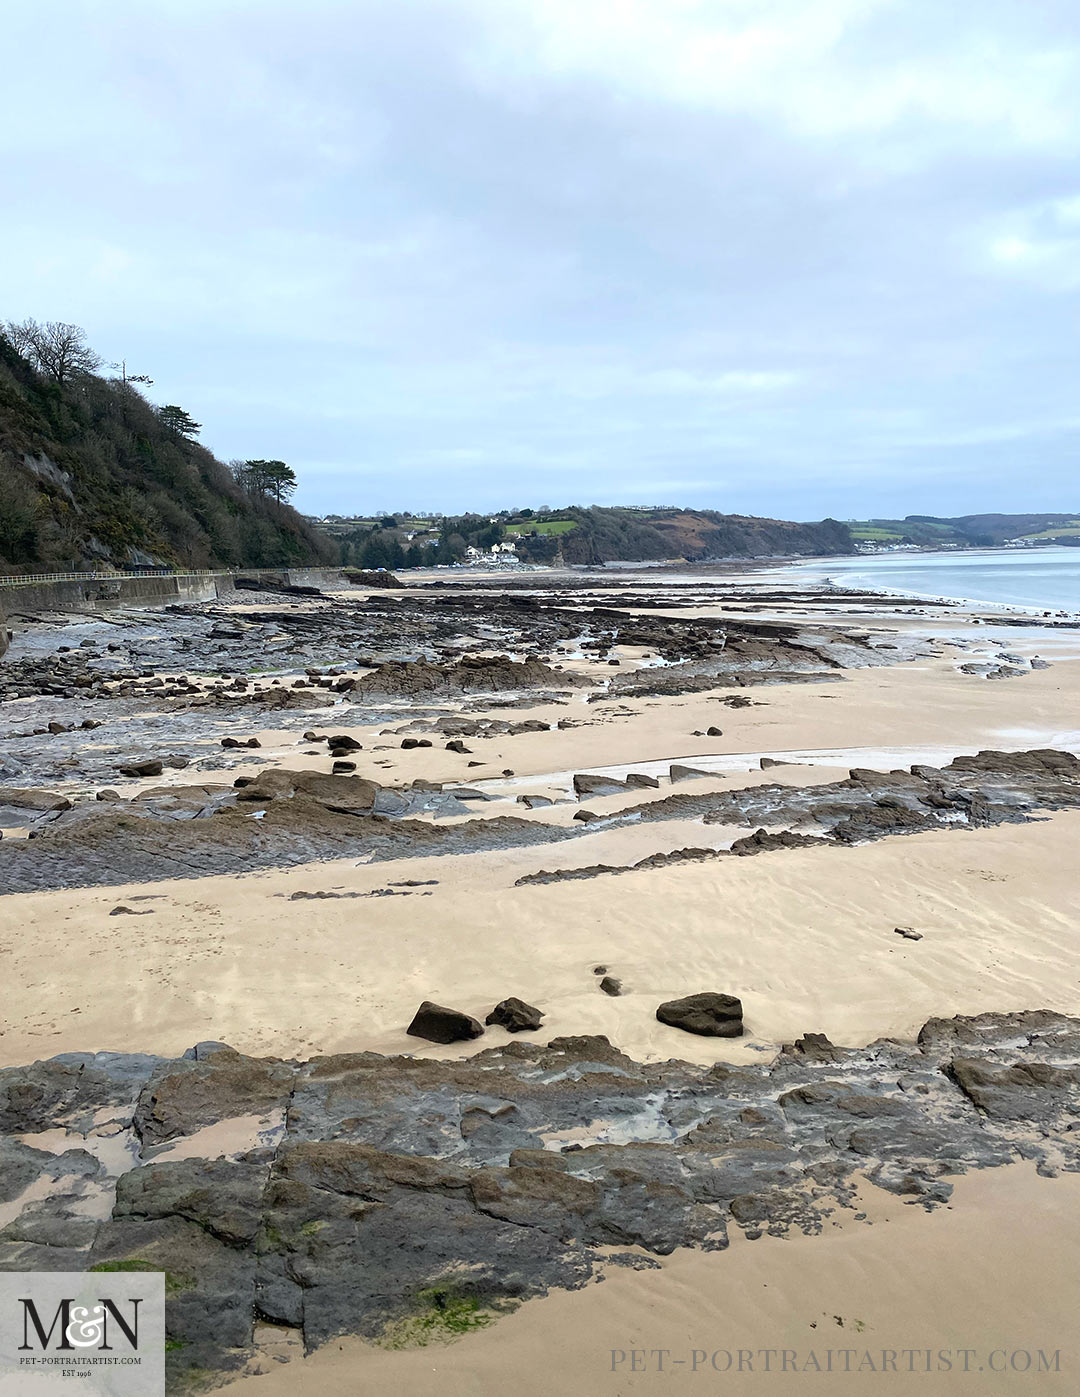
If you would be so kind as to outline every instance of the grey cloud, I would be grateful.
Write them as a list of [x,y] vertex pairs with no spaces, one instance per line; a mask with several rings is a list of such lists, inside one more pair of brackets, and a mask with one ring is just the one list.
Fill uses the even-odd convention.
[[158,399],[187,404],[221,456],[284,456],[299,470],[306,509],[665,500],[800,517],[1074,506],[1076,294],[1080,286],[1080,21],[1072,4],[1003,0],[993,7],[862,0],[628,1],[619,30],[602,0],[445,0],[293,5],[229,2],[91,7],[62,0],[47,13],[19,15],[0,104],[9,204],[0,238],[0,312],[79,321],[102,352],[152,372]]

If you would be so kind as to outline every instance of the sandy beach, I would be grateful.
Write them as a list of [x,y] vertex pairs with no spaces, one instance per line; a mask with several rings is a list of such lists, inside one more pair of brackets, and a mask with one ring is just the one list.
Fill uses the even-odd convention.
[[[826,1041],[871,1093],[906,1082],[888,1043],[911,1054],[926,1022],[989,1015],[996,1065],[1027,1011],[1046,1011],[1066,1036],[1080,986],[1075,859],[1080,822],[1069,755],[1080,750],[1080,647],[1071,628],[993,625],[969,609],[900,617],[891,606],[823,604],[762,620],[752,580],[725,601],[673,591],[649,609],[632,579],[594,597],[555,594],[562,635],[512,641],[503,612],[457,622],[453,608],[492,606],[498,582],[438,600],[416,588],[369,614],[348,590],[284,613],[247,598],[215,611],[215,627],[235,626],[239,653],[221,669],[168,659],[180,632],[146,614],[127,622],[156,659],[82,705],[102,725],[86,735],[29,731],[58,708],[55,700],[18,697],[4,706],[10,753],[57,797],[51,810],[8,802],[1,865],[9,890],[0,902],[0,963],[6,984],[0,1062],[14,1072],[60,1054],[130,1054],[158,1077],[197,1043],[230,1045],[217,1067],[274,1060],[310,1081],[363,1060],[502,1070],[526,1041],[620,1054],[653,1073],[792,1070],[792,1044]],[[881,1372],[895,1393],[1072,1391],[1076,1177],[1065,1145],[1053,1157],[992,1140],[943,1164],[917,1128],[903,1154],[917,1185],[848,1149],[837,1194],[809,1184],[816,1222],[747,1221],[732,1202],[722,1249],[630,1243],[613,1259],[599,1233],[589,1264],[602,1283],[527,1282],[525,1301],[454,1341],[373,1343],[369,1322],[292,1320],[293,1302],[259,1300],[246,1343],[214,1357],[243,1392],[336,1393],[389,1385],[414,1393],[496,1393],[512,1372],[521,1391],[582,1393],[867,1391],[883,1350],[932,1350],[931,1371]],[[141,1105],[121,1134],[138,1172],[198,1165],[273,1171],[296,1112],[288,1097],[218,1104],[170,1127],[150,1149]],[[352,625],[423,625],[440,604],[457,630],[429,673],[459,675],[458,651],[538,664],[542,690],[405,695],[370,689],[406,674],[384,629],[374,659],[328,664],[338,612]],[[75,1218],[126,1217],[124,1174],[93,1184],[31,1185],[3,1237],[25,1263],[26,1217],[52,1208]],[[483,1036],[436,1043],[406,1032],[420,1002],[430,999],[478,1021],[511,995],[543,1011],[539,1034],[488,1026]],[[657,1004],[708,990],[738,997],[740,1035],[708,1037],[658,1021]],[[69,618],[18,635],[13,660],[47,667],[58,643],[99,645],[100,623]],[[107,1106],[82,1126],[72,1114],[14,1138],[53,1153],[75,1141],[100,1159]],[[635,1148],[623,1124],[603,1120],[540,1132],[543,1150]],[[243,646],[282,644],[291,620],[319,633],[320,655],[259,669]],[[726,1351],[794,1350],[802,1371],[728,1370]],[[179,1214],[141,1211],[139,1265],[159,1244],[146,1229],[202,1215],[174,1202]],[[814,1373],[811,1351],[854,1349],[862,1370]],[[314,774],[394,813],[341,812],[337,786],[298,786]],[[120,775],[128,751],[185,755]],[[514,1175],[512,1146],[493,1143],[483,1165]],[[933,1130],[986,1113],[948,1101]],[[1015,1354],[1059,1351],[1057,1367],[1035,1374]],[[365,1140],[359,1109],[324,1138]],[[1012,754],[1058,752],[1053,773]],[[986,774],[951,764],[993,752]],[[136,1244],[101,1232],[91,1248],[128,1247]],[[301,686],[284,719],[278,690]]]

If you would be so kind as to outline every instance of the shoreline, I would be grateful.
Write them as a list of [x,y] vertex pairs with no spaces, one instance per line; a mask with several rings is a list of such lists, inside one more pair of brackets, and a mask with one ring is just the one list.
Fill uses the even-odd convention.
[[[530,588],[456,585],[294,599],[248,593],[234,602],[23,626],[5,663],[0,738],[7,806],[0,820],[0,957],[10,984],[0,1048],[0,1092],[77,1071],[104,1095],[80,1114],[51,1107],[8,1137],[7,1148],[36,1150],[38,1177],[9,1204],[0,1267],[57,1256],[39,1236],[87,1236],[64,1264],[136,1256],[220,1281],[219,1233],[167,1180],[235,1178],[282,1237],[294,1226],[275,1200],[315,1179],[282,1255],[313,1269],[298,1309],[271,1246],[251,1253],[278,1278],[258,1304],[227,1292],[240,1361],[215,1347],[194,1304],[173,1300],[174,1371],[239,1362],[229,1385],[333,1394],[364,1380],[485,1396],[558,1332],[572,1336],[552,1378],[568,1393],[607,1391],[587,1352],[596,1335],[643,1335],[657,1307],[689,1335],[716,1322],[692,1297],[695,1285],[725,1310],[757,1275],[756,1306],[737,1310],[749,1343],[794,1345],[811,1332],[795,1276],[815,1277],[843,1316],[866,1287],[888,1300],[861,1320],[874,1335],[940,1333],[909,1285],[954,1225],[956,1276],[988,1263],[987,1233],[1023,1239],[1036,1274],[1052,1274],[1059,1234],[1031,1227],[1073,1183],[1036,1178],[945,1070],[953,1055],[983,1053],[990,1072],[1020,1070],[1028,1053],[1068,1076],[1080,958],[1074,934],[1080,648],[1052,626],[992,624],[983,605],[940,610],[764,577],[650,576],[536,580]],[[425,1289],[464,1266],[490,1286],[519,1284],[498,1258],[523,1245],[521,1306],[449,1346],[380,1348],[318,1316],[327,1296],[362,1284],[348,1249],[371,1237],[380,1207],[397,1209],[387,1245],[388,1334]],[[704,1129],[716,1188],[745,1159],[757,1161],[715,1204],[730,1246],[710,1252],[703,1214],[672,1212],[661,1243],[616,1181],[635,1174],[667,1198],[668,1150],[685,1150]],[[656,1017],[658,1004],[703,991],[737,996],[743,1033],[727,1039],[690,1034]],[[790,1153],[808,1144],[859,1176],[859,1206],[813,1193]],[[1027,1093],[1011,1128],[1028,1152],[1067,1116],[1068,1084]],[[431,1043],[406,1031],[424,999],[475,1018],[482,1037]],[[375,1169],[449,1171],[431,1195],[367,1179],[337,1202],[342,1170]],[[577,1290],[583,1245],[609,1247],[618,1232],[636,1269],[605,1263],[606,1283]],[[516,1034],[482,1021],[508,995],[539,1008],[541,1030]],[[122,1162],[126,1173],[60,1177],[50,1161],[67,1149]],[[443,1239],[427,1270],[398,1272],[413,1226]],[[611,1223],[556,1212],[568,1252],[550,1252],[550,1209],[589,1196]],[[459,1188],[478,1198],[478,1167],[492,1200],[461,1215],[494,1245],[458,1243]],[[674,1391],[667,1374],[615,1372],[610,1391]],[[529,1104],[539,1081],[570,1093],[570,1114]],[[992,1338],[985,1298],[971,1309],[970,1348]],[[870,1098],[851,1114],[831,1103],[836,1081]],[[1046,1311],[1057,1291],[1028,1278],[1023,1304]],[[779,1110],[767,1074],[814,1103]],[[679,1114],[719,1081],[728,1083],[702,1118]],[[952,1393],[956,1379],[933,1373],[910,1391]],[[329,1207],[325,1247],[305,1241],[321,1210]],[[925,1107],[931,1116],[899,1133],[898,1114]],[[937,1059],[923,1041],[927,1031],[956,1043]],[[438,1130],[448,1091],[466,1095]]]

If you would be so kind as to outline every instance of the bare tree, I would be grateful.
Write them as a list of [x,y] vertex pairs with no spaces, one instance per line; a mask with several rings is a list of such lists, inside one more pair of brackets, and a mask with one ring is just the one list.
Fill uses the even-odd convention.
[[86,335],[81,327],[61,322],[47,322],[40,324],[31,318],[21,322],[9,322],[4,325],[4,333],[16,350],[29,360],[36,369],[62,384],[81,373],[92,373],[99,367],[102,361],[86,342]]

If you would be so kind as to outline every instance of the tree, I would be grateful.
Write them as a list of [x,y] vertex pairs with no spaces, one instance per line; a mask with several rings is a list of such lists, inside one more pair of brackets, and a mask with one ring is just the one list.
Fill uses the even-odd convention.
[[126,367],[126,360],[122,360],[118,363],[114,363],[109,366],[115,370],[119,370],[121,377],[121,381],[124,385],[131,384],[139,384],[152,385],[154,380],[145,374],[129,374]]
[[287,501],[296,490],[298,482],[294,471],[285,463],[279,460],[254,459],[246,461],[232,463],[233,474],[242,487],[250,493],[259,494],[272,497],[279,505]]
[[29,318],[22,322],[7,322],[3,328],[6,336],[15,349],[38,370],[62,385],[77,375],[93,373],[101,364],[101,358],[87,345],[85,332],[81,327],[61,322],[47,322],[41,324]]
[[200,432],[202,424],[197,423],[185,410],[176,405],[165,405],[157,409],[158,418],[165,427],[186,438],[194,438]]

